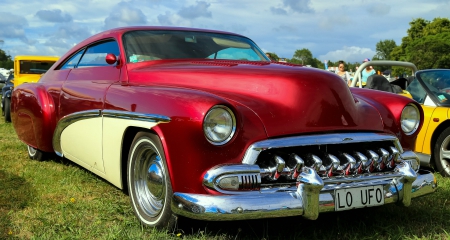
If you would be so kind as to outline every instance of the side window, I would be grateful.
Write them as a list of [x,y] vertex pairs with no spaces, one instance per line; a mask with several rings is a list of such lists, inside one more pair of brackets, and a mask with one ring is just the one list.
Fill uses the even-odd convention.
[[114,41],[107,41],[109,42],[105,42],[91,46],[87,48],[79,63],[77,67],[85,67],[106,66],[110,66],[108,65],[110,64],[106,63],[105,58],[108,53],[112,53],[116,55],[117,57],[119,54],[119,49],[118,44]]
[[82,51],[80,51],[71,57],[69,59],[60,69],[70,69],[75,68],[79,61],[84,51],[83,49]]

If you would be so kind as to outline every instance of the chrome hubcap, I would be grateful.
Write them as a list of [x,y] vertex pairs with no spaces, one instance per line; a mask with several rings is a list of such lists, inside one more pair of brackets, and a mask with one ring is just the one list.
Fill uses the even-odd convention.
[[450,165],[449,167],[450,159],[450,152],[449,148],[450,140],[450,135],[446,137],[440,147],[440,157],[441,165],[443,166],[444,170],[447,174],[450,174]]
[[161,158],[157,152],[147,144],[143,144],[137,149],[136,162],[134,168],[134,188],[138,202],[141,208],[148,216],[153,217],[157,216],[162,210],[164,205],[166,184],[165,179],[165,173]]

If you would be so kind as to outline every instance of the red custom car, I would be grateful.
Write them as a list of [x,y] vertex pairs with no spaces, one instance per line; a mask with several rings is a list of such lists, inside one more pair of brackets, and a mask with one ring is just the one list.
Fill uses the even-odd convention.
[[234,33],[196,29],[159,27],[130,27],[109,30],[91,37],[77,45],[66,54],[35,84],[23,84],[14,90],[12,98],[12,121],[18,136],[28,147],[29,157],[40,160],[46,152],[54,152],[82,166],[129,193],[134,211],[143,224],[155,227],[171,226],[177,216],[208,220],[234,220],[301,215],[309,219],[317,219],[319,212],[336,211],[394,203],[410,205],[411,199],[434,191],[437,185],[432,173],[419,169],[418,159],[412,151],[423,117],[421,107],[412,99],[388,93],[362,89],[350,89],[337,75],[321,70],[283,63],[271,62],[252,40]]

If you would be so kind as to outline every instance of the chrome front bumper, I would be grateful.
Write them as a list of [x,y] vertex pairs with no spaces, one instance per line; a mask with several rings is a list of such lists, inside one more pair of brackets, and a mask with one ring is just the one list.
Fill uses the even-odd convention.
[[431,172],[424,170],[420,170],[416,173],[410,168],[408,164],[405,164],[395,176],[374,176],[366,178],[363,175],[359,180],[350,182],[342,181],[340,183],[323,181],[312,169],[306,169],[298,179],[298,186],[266,192],[262,191],[251,191],[244,194],[224,195],[192,194],[175,192],[173,196],[171,207],[173,212],[178,215],[194,219],[220,221],[252,219],[281,217],[294,216],[303,216],[308,219],[317,219],[319,212],[328,212],[335,211],[335,190],[339,188],[353,188],[366,186],[381,185],[383,186],[385,198],[384,204],[397,203],[406,206],[410,205],[411,199],[434,192],[437,186],[435,177]]

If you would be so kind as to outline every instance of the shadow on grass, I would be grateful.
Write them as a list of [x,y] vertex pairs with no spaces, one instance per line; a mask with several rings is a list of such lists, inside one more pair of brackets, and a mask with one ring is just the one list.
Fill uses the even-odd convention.
[[24,208],[31,202],[34,200],[35,194],[31,186],[24,178],[10,172],[4,170],[0,170],[0,239],[6,239],[9,235],[13,233],[13,226],[12,222],[10,218],[10,213]]

